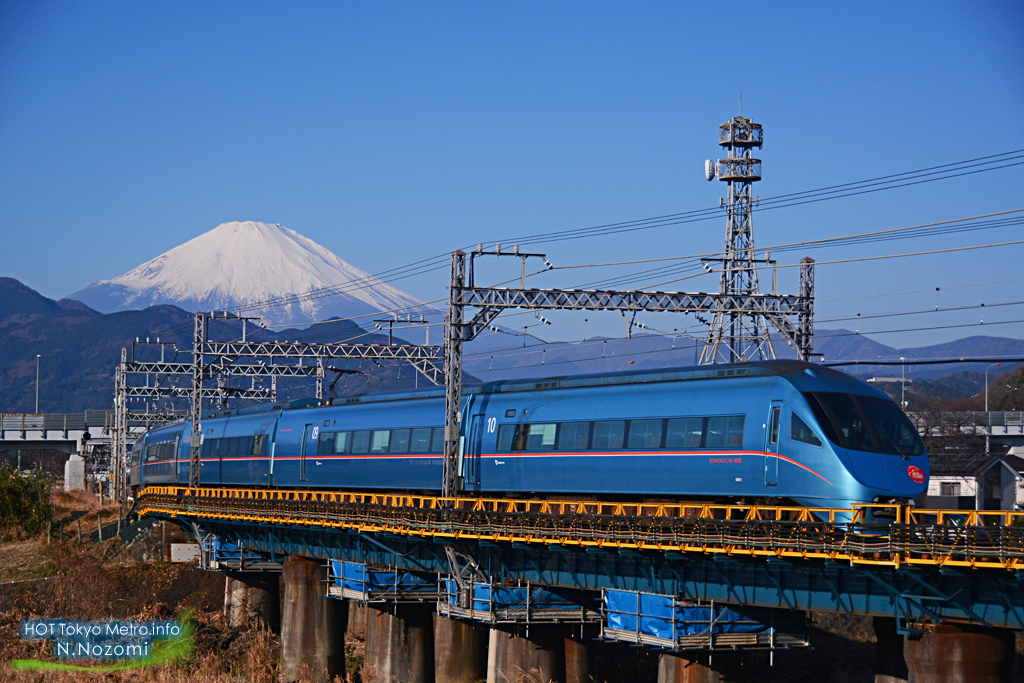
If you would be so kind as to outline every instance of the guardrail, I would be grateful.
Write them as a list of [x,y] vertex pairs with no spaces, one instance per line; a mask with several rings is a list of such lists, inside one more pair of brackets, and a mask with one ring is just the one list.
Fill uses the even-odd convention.
[[916,510],[910,507],[866,504],[845,508],[812,508],[780,506],[618,503],[593,501],[462,498],[409,495],[277,489],[150,487],[142,492],[137,502],[139,515],[154,514],[191,519],[233,520],[261,524],[301,525],[351,530],[361,533],[391,533],[413,537],[521,543],[539,548],[555,545],[565,548],[629,549],[667,553],[693,553],[834,561],[885,566],[924,565],[972,568],[1024,569],[1024,513],[1004,511]]
[[[0,413],[0,436],[4,432],[52,432],[84,431],[90,429],[114,429],[115,413],[111,410],[88,410],[78,413]],[[187,416],[187,410],[175,410],[151,413],[129,412],[127,422],[129,427],[147,426],[171,419],[179,419]]]
[[4,431],[75,431],[84,430],[89,427],[107,427],[113,425],[113,411],[97,410],[92,410],[79,413],[18,413],[12,414],[8,413],[0,414],[0,427]]

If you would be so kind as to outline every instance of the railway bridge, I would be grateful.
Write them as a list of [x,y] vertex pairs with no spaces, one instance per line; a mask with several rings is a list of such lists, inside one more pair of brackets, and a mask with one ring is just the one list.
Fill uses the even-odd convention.
[[619,641],[660,650],[658,681],[757,681],[743,661],[746,651],[807,647],[807,612],[828,611],[873,617],[878,641],[875,681],[1009,681],[1016,631],[1024,630],[1024,512],[924,510],[864,504],[849,509],[464,497],[308,490],[150,486],[136,500],[138,513],[178,523],[202,542],[202,565],[232,577],[232,617],[275,619],[277,572],[283,572],[282,672],[286,680],[306,665],[323,676],[342,672],[344,657],[338,650],[347,622],[366,631],[366,665],[383,681],[516,680],[516,672],[535,672],[543,681],[588,681],[588,653],[605,641]]

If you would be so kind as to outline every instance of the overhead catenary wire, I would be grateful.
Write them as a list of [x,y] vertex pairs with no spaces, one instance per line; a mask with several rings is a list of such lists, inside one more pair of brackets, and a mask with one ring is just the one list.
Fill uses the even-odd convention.
[[[1009,324],[1024,323],[1024,318],[1020,320],[936,326],[873,331],[868,333],[873,335],[890,334],[918,331],[925,331],[971,327],[986,327]],[[512,369],[518,370],[523,368],[569,364],[576,364],[607,359],[604,355],[590,358],[576,358],[561,360],[547,360],[543,363],[518,364],[511,368],[500,368],[496,370],[486,370],[474,369],[470,372],[481,374],[488,372],[502,372]],[[615,357],[620,358],[653,355],[653,354],[678,352],[682,349],[649,349],[649,350],[624,353],[620,351]],[[496,358],[533,354],[540,350],[536,347],[530,349],[516,349],[515,353],[503,355],[496,351],[491,351],[480,355],[488,355]],[[587,345],[598,345],[610,341],[627,342],[626,338],[614,338],[610,339],[575,343],[572,348],[577,348]],[[842,333],[830,334],[829,338],[852,336],[858,336],[865,333],[846,332]],[[704,343],[700,340],[696,340],[697,344]],[[572,342],[561,342],[568,345]]]
[[[910,257],[956,252],[1024,244],[1024,240],[1017,240],[983,245],[972,245],[968,246],[897,254],[870,256],[814,262],[815,267],[826,265],[830,265]],[[672,280],[646,285],[641,289],[649,289],[678,281],[685,278],[678,278]],[[795,264],[780,264],[771,268],[789,268],[800,267],[801,263]]]
[[[1024,164],[1024,149],[1007,152],[849,183],[771,197],[760,201],[759,211],[871,192],[969,175]],[[346,293],[446,268],[447,254],[439,254],[362,278],[328,287],[251,302],[234,310],[243,311],[274,307]],[[721,207],[708,208],[644,219],[497,240],[486,243],[490,247],[496,243],[518,241],[522,245],[573,239],[628,230],[647,229],[701,220],[709,220],[720,215]],[[975,168],[969,172],[959,172],[967,168]],[[875,187],[881,182],[889,185]],[[868,186],[870,190],[858,190]]]
[[[807,241],[771,245],[757,248],[758,252],[787,252],[810,247],[847,246],[851,244],[862,244],[899,239],[908,239],[1013,226],[1024,224],[1024,217],[1014,216],[988,221],[969,223],[983,219],[1018,214],[1024,209],[1011,210],[924,224]],[[717,256],[720,252],[705,253],[658,259],[664,261],[688,261],[623,275],[607,280],[588,283],[582,287],[595,287],[621,285],[643,277],[694,272],[700,269],[700,259]],[[594,267],[629,264],[629,262],[618,263],[594,264]],[[557,270],[568,266],[556,266]]]

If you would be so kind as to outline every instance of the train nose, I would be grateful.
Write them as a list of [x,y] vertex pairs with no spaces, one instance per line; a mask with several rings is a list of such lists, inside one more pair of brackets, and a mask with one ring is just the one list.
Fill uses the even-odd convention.
[[890,456],[892,460],[888,463],[889,477],[893,484],[893,490],[909,492],[915,494],[921,491],[927,484],[927,473],[925,469],[925,463],[920,462],[919,458],[905,458],[897,456]]
[[[864,485],[877,490],[892,491],[892,480],[890,474],[890,465],[889,460],[895,457],[885,454],[848,450],[847,454],[854,477]],[[897,457],[899,461],[903,459]]]

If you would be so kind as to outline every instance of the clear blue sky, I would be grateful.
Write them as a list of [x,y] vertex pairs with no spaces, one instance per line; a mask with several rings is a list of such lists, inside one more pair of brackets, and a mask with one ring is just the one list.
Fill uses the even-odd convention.
[[[718,156],[717,126],[736,114],[741,87],[744,113],[765,126],[764,177],[756,191],[767,197],[1024,148],[1024,4],[976,2],[745,4],[732,27],[726,5],[689,3],[442,3],[0,2],[0,272],[55,298],[125,271],[227,220],[278,222],[310,237],[364,270],[376,272],[483,240],[647,217],[716,205],[725,186],[702,179],[703,159]],[[1024,207],[1024,167],[756,215],[756,243],[767,245],[923,223]],[[1024,244],[1003,249],[819,268],[817,283],[821,317],[932,307],[934,292],[840,302],[833,299],[943,287],[942,306],[1024,300],[1024,281],[955,289],[950,287],[1024,277]],[[547,245],[552,262],[567,264],[706,252],[722,248],[724,219],[619,236]],[[847,248],[842,257],[896,253],[1024,238],[1019,226],[962,235]],[[882,342],[906,347],[980,333],[1024,338],[1024,324],[879,336]],[[424,300],[444,297],[447,272],[393,283]],[[916,316],[912,326],[977,322],[977,311]],[[575,272],[537,280],[537,286],[574,285],[605,276]],[[986,312],[986,321],[1024,319],[1024,305]],[[715,278],[680,283],[680,289],[718,290]],[[860,329],[893,329],[907,321],[884,319]],[[821,261],[838,257],[836,249],[807,252]],[[796,290],[791,269],[780,278],[783,290]],[[575,323],[551,335],[580,336]]]

